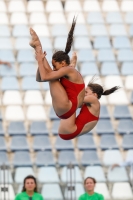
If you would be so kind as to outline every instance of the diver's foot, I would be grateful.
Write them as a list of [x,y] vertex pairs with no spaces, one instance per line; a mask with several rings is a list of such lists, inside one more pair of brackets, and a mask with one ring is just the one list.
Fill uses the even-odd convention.
[[70,65],[75,68],[76,66],[77,60],[77,56],[76,52],[73,52],[71,60]]
[[29,44],[30,44],[30,46],[34,48],[36,51],[40,50],[40,47],[42,50],[42,46],[38,36],[37,35],[35,31],[31,28],[30,29],[30,33],[32,38]]

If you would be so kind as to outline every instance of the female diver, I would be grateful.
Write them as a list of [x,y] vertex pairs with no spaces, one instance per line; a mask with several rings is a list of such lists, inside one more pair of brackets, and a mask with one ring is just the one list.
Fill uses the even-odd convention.
[[76,109],[82,105],[85,93],[85,87],[83,79],[79,72],[73,67],[70,64],[70,59],[68,55],[69,51],[70,52],[73,40],[73,34],[76,23],[76,19],[74,17],[73,22],[70,31],[68,35],[65,51],[58,51],[52,55],[52,63],[54,70],[52,70],[46,59],[45,54],[46,53],[43,53],[41,44],[39,39],[36,33],[33,29],[29,29],[32,37],[32,42],[31,40],[30,44],[35,50],[37,52],[41,55],[37,58],[38,63],[38,67],[36,80],[40,82],[50,81],[49,82],[50,88],[50,92],[52,97],[52,101],[53,107],[58,117],[62,119],[66,119],[70,117],[75,113]]
[[85,92],[84,102],[81,108],[79,115],[76,118],[76,113],[73,114],[69,119],[61,120],[60,122],[59,131],[59,135],[62,139],[67,140],[69,140],[82,135],[88,132],[94,128],[97,123],[99,119],[100,108],[100,104],[99,99],[100,99],[102,95],[109,95],[119,89],[118,85],[108,90],[106,90],[104,91],[102,86],[93,82],[93,79],[88,85]]

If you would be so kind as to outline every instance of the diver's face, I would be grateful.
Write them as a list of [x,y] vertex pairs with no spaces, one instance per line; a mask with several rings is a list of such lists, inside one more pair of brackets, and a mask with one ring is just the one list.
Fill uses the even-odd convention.
[[53,59],[52,60],[53,69],[56,71],[65,66],[67,66],[66,62],[65,61],[57,62]]
[[93,92],[90,88],[91,87],[87,87],[85,90],[85,96],[92,95],[96,97],[97,97],[97,94]]
[[92,191],[94,191],[95,184],[93,180],[89,178],[86,180],[85,187],[85,188],[87,192]]
[[88,86],[85,90],[85,96],[92,95],[94,94],[90,88]]

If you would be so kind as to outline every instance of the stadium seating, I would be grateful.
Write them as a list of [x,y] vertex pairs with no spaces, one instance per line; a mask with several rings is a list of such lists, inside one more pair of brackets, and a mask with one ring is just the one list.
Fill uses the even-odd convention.
[[56,168],[54,167],[40,167],[39,170],[38,179],[40,183],[49,183],[47,182],[52,183],[59,183],[59,179]]
[[94,177],[97,181],[98,182],[105,182],[106,180],[103,170],[101,166],[90,166],[86,167],[84,175],[84,178],[86,178],[90,176],[90,177]]
[[94,150],[89,150],[91,151],[85,150],[87,151],[84,151],[81,159],[81,163],[83,166],[94,165],[101,165],[101,163],[99,159],[96,151]]
[[[11,63],[11,67],[1,64],[0,67],[0,165],[5,164],[10,168],[9,173],[5,170],[5,178],[6,186],[9,190],[9,197],[6,191],[6,199],[13,200],[16,193],[21,191],[24,177],[30,174],[35,176],[38,182],[39,190],[46,200],[58,200],[71,199],[70,186],[66,181],[70,181],[70,172],[67,165],[71,163],[74,165],[71,172],[76,181],[75,188],[72,192],[72,197],[78,199],[80,195],[85,192],[83,185],[84,179],[89,176],[96,178],[97,183],[94,191],[103,194],[106,200],[133,200],[132,177],[130,170],[130,166],[124,167],[117,167],[112,170],[112,165],[123,163],[123,161],[130,162],[133,154],[133,77],[133,1],[131,0],[67,0],[36,0],[32,1],[20,0],[0,0],[0,61],[6,61]],[[42,44],[42,49],[48,53],[46,57],[52,69],[52,55],[58,50],[65,50],[66,39],[74,16],[77,17],[77,21],[74,32],[74,41],[69,54],[71,58],[73,50],[77,52],[77,63],[76,68],[83,77],[86,87],[93,76],[95,82],[103,86],[104,91],[115,86],[120,86],[119,90],[108,96],[102,95],[99,100],[101,105],[100,110],[99,120],[96,126],[89,132],[75,139],[67,141],[63,140],[58,136],[58,132],[60,120],[53,109],[50,91],[49,82],[36,82],[36,73],[38,65],[35,58],[34,51],[29,44],[31,38],[29,30],[30,27],[36,31]],[[5,199],[1,190],[4,177],[2,169],[0,172],[0,198]],[[76,116],[80,113],[80,107],[76,112]]]
[[51,145],[49,140],[47,136],[39,136],[37,135],[35,136],[34,137],[33,150],[36,151],[51,150]]
[[17,122],[10,122],[8,129],[8,134],[12,136],[19,135],[26,135],[26,130],[24,125],[23,122],[19,121],[15,121]]

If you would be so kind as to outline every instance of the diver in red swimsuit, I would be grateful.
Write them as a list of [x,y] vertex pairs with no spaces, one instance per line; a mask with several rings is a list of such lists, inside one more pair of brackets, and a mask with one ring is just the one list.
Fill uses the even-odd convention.
[[101,85],[91,82],[87,86],[84,101],[79,114],[76,118],[76,113],[73,114],[69,119],[63,120],[60,121],[59,134],[60,137],[65,140],[69,140],[84,134],[87,133],[94,128],[97,123],[99,119],[100,107],[100,103],[98,99],[100,99],[101,95],[108,95],[114,92],[120,88],[116,86],[108,90],[104,91]]
[[51,97],[52,97],[52,101],[53,107],[57,115],[62,119],[66,119],[72,116],[76,110],[76,109],[82,105],[85,93],[85,87],[84,82],[82,77],[79,73],[74,67],[77,59],[76,53],[73,54],[73,62],[70,63],[70,59],[68,55],[71,49],[71,47],[73,40],[73,34],[76,23],[76,19],[74,17],[73,22],[70,31],[68,35],[65,51],[57,51],[52,57],[52,63],[54,70],[52,70],[46,59],[46,53],[43,53],[41,44],[37,35],[33,29],[30,29],[31,37],[32,35],[32,40],[30,44],[35,50],[36,52],[36,58],[38,62],[38,67],[36,79],[37,81],[42,82],[49,81]]

